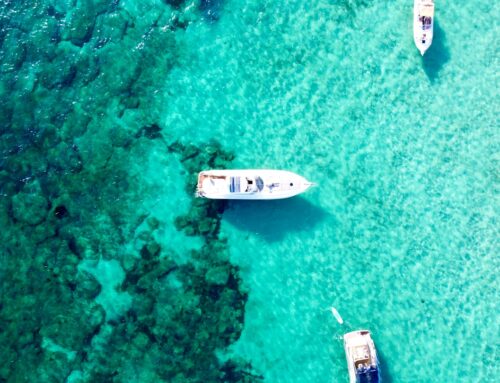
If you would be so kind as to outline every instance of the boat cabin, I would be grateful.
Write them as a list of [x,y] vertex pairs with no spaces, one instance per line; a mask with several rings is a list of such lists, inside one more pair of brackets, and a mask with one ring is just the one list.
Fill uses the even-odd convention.
[[431,29],[432,25],[432,20],[434,16],[434,4],[432,3],[427,3],[422,5],[419,11],[419,16],[418,20],[421,22],[422,30],[426,30]]
[[254,193],[262,191],[264,187],[264,182],[260,177],[250,178],[252,177],[231,176],[229,182],[229,189],[230,193]]
[[256,169],[243,169],[239,170],[213,170],[203,171],[198,174],[198,181],[195,196],[214,199],[240,199],[257,200],[264,199],[268,200],[288,198],[302,193],[313,185],[303,177],[291,172],[280,170]]
[[359,330],[357,331],[353,331],[344,335],[344,344],[348,365],[350,383],[380,383],[380,376],[375,346],[368,330]]
[[371,358],[370,351],[368,345],[364,344],[357,346],[353,348],[353,358],[355,365],[356,370],[360,367],[366,366],[370,366],[371,362],[370,363]]
[[369,346],[366,344],[360,344],[352,348],[353,355],[352,353],[356,375],[356,383],[375,383],[379,382],[379,377],[378,368],[374,362],[374,358],[371,354]]

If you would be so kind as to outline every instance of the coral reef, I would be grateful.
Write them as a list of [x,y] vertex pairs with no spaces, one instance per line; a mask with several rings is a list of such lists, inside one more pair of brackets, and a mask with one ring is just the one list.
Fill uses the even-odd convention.
[[[184,145],[177,141],[172,143],[168,146],[168,150],[174,153],[178,153],[181,161],[186,169],[189,180],[187,193],[193,193],[193,185],[196,185],[198,172],[204,169],[217,168],[225,168],[229,162],[234,159],[234,155],[223,150],[217,142],[212,141],[202,148],[199,148],[193,145]],[[225,206],[225,201],[221,200],[214,201],[203,199],[195,199],[192,203],[188,214],[177,217],[175,224],[178,229],[182,229],[189,235],[201,235],[208,239],[218,239],[220,218]]]
[[[159,220],[151,214],[145,197],[153,192],[139,171],[150,150],[164,144],[163,129],[158,117],[162,100],[152,97],[177,62],[176,30],[202,19],[202,9],[185,7],[184,1],[118,2],[82,0],[74,3],[46,0],[35,6],[26,1],[6,2],[0,11],[0,201],[0,295],[0,382],[251,382],[254,376],[245,362],[219,360],[217,355],[239,337],[242,328],[246,295],[241,289],[237,270],[229,261],[227,245],[218,235],[223,204],[193,200],[189,212],[175,220],[176,227],[187,234],[203,237],[203,247],[189,254],[190,262],[178,265],[172,256],[175,249],[163,247],[154,239],[158,230],[173,223]],[[165,155],[178,156],[186,168],[190,184],[199,167],[226,165],[233,157],[214,142],[201,149],[176,142],[168,146]],[[129,243],[142,243],[137,251]]]

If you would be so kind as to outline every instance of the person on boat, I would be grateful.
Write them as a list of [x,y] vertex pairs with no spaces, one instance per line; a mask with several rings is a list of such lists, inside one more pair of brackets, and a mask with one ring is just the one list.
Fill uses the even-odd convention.
[[255,191],[254,184],[254,180],[252,179],[246,178],[247,183],[247,187],[245,191],[246,192],[251,192]]
[[279,183],[273,183],[269,185],[268,186],[270,190],[271,193],[275,187],[276,188],[279,187]]

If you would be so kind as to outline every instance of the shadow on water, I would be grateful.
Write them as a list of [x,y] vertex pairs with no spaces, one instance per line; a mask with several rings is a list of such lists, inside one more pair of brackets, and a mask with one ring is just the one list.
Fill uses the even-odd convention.
[[388,365],[384,356],[384,355],[378,347],[377,350],[377,354],[379,361],[381,378],[381,382],[384,383],[392,383],[393,381],[389,371]]
[[441,28],[438,21],[435,19],[434,28],[434,35],[432,44],[429,49],[423,57],[423,67],[426,74],[431,82],[434,82],[443,66],[449,61],[450,55],[448,50],[445,44],[446,40],[444,31]]
[[227,209],[224,214],[224,219],[238,229],[255,233],[261,236],[267,241],[272,242],[281,240],[287,233],[292,232],[309,230],[326,217],[327,213],[319,207],[300,197],[296,197],[288,199],[273,201],[230,201]]

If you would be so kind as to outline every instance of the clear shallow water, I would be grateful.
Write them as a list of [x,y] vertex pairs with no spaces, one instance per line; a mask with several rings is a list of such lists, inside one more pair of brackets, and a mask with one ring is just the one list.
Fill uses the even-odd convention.
[[[63,142],[76,143],[87,174],[98,174],[108,160],[119,169],[105,171],[128,184],[118,191],[106,188],[107,182],[90,184],[102,206],[83,198],[56,197],[54,206],[63,201],[71,213],[82,210],[79,218],[83,227],[99,225],[106,240],[92,237],[91,229],[79,231],[98,244],[87,249],[90,258],[118,259],[127,272],[128,254],[139,252],[144,243],[142,214],[151,214],[161,223],[153,235],[159,245],[176,249],[179,264],[189,259],[188,249],[201,246],[203,239],[187,237],[174,228],[174,218],[188,210],[190,196],[185,193],[186,171],[158,140],[140,139],[131,150],[126,141],[143,127],[157,122],[165,139],[204,144],[213,137],[237,155],[231,167],[284,168],[299,172],[320,185],[300,198],[272,203],[229,203],[222,217],[221,236],[227,237],[230,260],[241,268],[241,279],[248,292],[242,335],[226,354],[244,358],[267,382],[317,382],[346,381],[347,374],[340,336],[345,331],[361,327],[371,329],[380,354],[386,382],[494,382],[498,373],[498,199],[498,43],[498,6],[491,3],[437,3],[436,38],[423,60],[412,43],[411,4],[399,1],[391,4],[355,2],[219,2],[209,11],[189,2],[173,13],[163,2],[122,2],[116,7],[129,26],[124,38],[98,49],[98,26],[93,29],[92,39],[77,48],[87,36],[73,37],[72,45],[61,45],[78,55],[94,49],[100,60],[100,75],[88,83],[79,82],[80,66],[75,82],[68,84],[62,103],[84,111],[91,123],[55,124]],[[14,70],[4,67],[5,79],[17,72],[19,92],[34,92],[38,114],[31,119],[39,123],[63,91],[43,89],[43,84],[34,86],[30,76],[37,76],[46,57]],[[335,305],[347,323],[338,326],[327,308]],[[4,150],[4,168],[23,179],[23,168],[11,168]],[[175,14],[187,27],[168,32]],[[99,19],[112,18],[118,27],[124,24],[110,9]],[[61,54],[54,62],[56,73],[65,72]],[[146,381],[160,379],[136,372],[128,375]],[[155,361],[137,359],[136,365],[148,366]],[[133,64],[142,69],[139,76],[128,70]],[[54,9],[71,14],[62,2]],[[28,34],[36,34],[46,24],[40,23]],[[29,13],[25,10],[15,13],[21,19]],[[11,190],[2,190],[9,202]],[[30,45],[26,56],[35,55]],[[86,178],[76,175],[75,184]],[[7,244],[5,254],[14,253]],[[27,175],[36,178],[36,170]]]
[[[498,83],[493,28],[482,29],[498,11],[497,6],[478,16],[474,27],[469,23],[467,4],[437,3],[438,24],[434,44],[423,60],[412,43],[409,4],[333,4],[271,3],[249,6],[229,1],[217,26],[190,30],[189,45],[203,40],[203,47],[193,55],[192,63],[172,76],[186,89],[171,98],[175,112],[194,104],[200,112],[184,122],[172,115],[180,127],[196,125],[200,135],[216,135],[238,152],[237,166],[286,168],[298,171],[320,185],[300,199],[275,203],[231,203],[224,216],[223,232],[228,235],[233,261],[242,267],[243,280],[250,290],[243,335],[233,351],[251,360],[270,382],[325,382],[346,380],[344,354],[338,336],[352,328],[371,328],[381,354],[387,382],[494,381],[499,371],[495,361],[498,356],[497,247],[497,158],[498,92],[492,84]],[[348,324],[339,327],[327,309],[334,304]],[[192,72],[204,73],[201,80],[190,81]],[[206,45],[207,34],[213,42]]]

